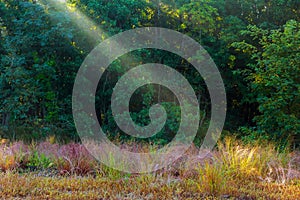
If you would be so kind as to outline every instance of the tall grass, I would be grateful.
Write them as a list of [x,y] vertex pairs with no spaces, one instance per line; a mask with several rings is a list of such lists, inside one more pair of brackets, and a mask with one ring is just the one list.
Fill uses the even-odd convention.
[[[211,197],[218,198],[226,196],[240,197],[241,193],[249,195],[254,198],[262,196],[266,197],[273,196],[273,199],[284,197],[282,191],[291,192],[286,199],[291,199],[295,197],[299,194],[300,198],[300,191],[295,190],[293,185],[300,186],[300,152],[277,151],[275,146],[271,144],[263,146],[259,144],[253,145],[247,145],[233,138],[228,137],[218,143],[217,147],[214,151],[202,150],[193,145],[189,148],[187,152],[178,159],[173,164],[151,174],[147,174],[141,175],[124,173],[105,166],[95,160],[89,153],[83,145],[74,143],[59,145],[49,141],[30,145],[26,145],[21,142],[9,143],[0,145],[0,169],[7,174],[15,174],[12,170],[17,171],[28,168],[34,165],[41,170],[45,170],[49,168],[56,171],[55,176],[70,176],[77,175],[90,177],[89,175],[96,177],[95,181],[106,181],[130,183],[135,184],[132,189],[143,191],[148,191],[147,184],[161,192],[168,192],[168,198],[172,195],[178,196],[179,199],[188,196],[195,196],[195,198],[202,198]],[[155,146],[149,147],[139,144],[130,143],[129,145],[121,144],[122,148],[136,152],[155,152],[158,147]],[[170,153],[177,154],[182,147],[179,146],[178,152],[176,149]],[[116,162],[115,158],[111,158],[112,163]],[[11,175],[5,178],[10,179],[14,175]],[[133,196],[138,195],[131,190]],[[161,194],[153,194],[153,198],[157,195]],[[126,189],[130,192],[130,187]],[[274,191],[279,191],[275,195]]]
[[284,183],[293,179],[294,175],[296,178],[296,169],[292,169],[297,167],[292,163],[294,158],[292,153],[285,151],[279,152],[274,145],[270,144],[264,146],[258,145],[254,146],[244,145],[240,142],[237,141],[232,138],[227,138],[222,142],[218,143],[218,150],[215,154],[216,159],[222,164],[223,169],[228,177],[235,179],[252,179],[256,180],[258,179],[266,181],[274,181],[278,183]]

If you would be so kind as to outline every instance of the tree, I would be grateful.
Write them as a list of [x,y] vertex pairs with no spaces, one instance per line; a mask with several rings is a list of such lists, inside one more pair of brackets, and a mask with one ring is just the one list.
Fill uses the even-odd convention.
[[[79,55],[76,48],[72,45],[72,34],[67,21],[59,23],[55,23],[55,19],[51,15],[63,17],[61,12],[56,12],[54,7],[51,12],[51,5],[48,6],[48,13],[42,5],[31,2],[23,1],[8,1],[1,1],[1,13],[2,25],[1,29],[3,41],[2,42],[4,49],[1,53],[0,78],[0,88],[1,92],[0,97],[1,108],[0,113],[3,115],[2,124],[9,128],[20,126],[38,127],[48,132],[51,132],[50,127],[57,127],[62,124],[66,124],[66,110],[64,108],[66,93],[58,92],[58,88],[65,87],[70,84],[67,90],[72,89],[72,82],[66,83],[66,67],[68,67],[68,74],[77,69],[69,69],[73,66],[71,57],[75,57]],[[70,94],[67,104],[71,102]]]
[[257,130],[262,133],[266,134],[270,138],[275,140],[299,137],[300,129],[300,99],[299,95],[300,89],[300,80],[299,76],[300,72],[300,47],[300,23],[292,19],[284,25],[284,29],[277,29],[269,31],[253,26],[249,26],[247,31],[242,32],[250,36],[255,41],[253,45],[243,41],[232,44],[238,50],[250,54],[253,61],[255,61],[251,64],[247,64],[248,68],[243,70],[249,83],[252,92],[249,96],[254,96],[259,105],[258,109],[259,113],[254,119],[257,124]]

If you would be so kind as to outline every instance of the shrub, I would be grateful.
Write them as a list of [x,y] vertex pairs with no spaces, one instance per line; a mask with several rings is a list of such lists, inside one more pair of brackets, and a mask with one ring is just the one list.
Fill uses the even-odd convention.
[[12,170],[18,168],[18,167],[21,168],[25,167],[28,161],[28,158],[30,154],[30,152],[27,146],[22,142],[16,142],[9,146],[5,145],[1,145],[0,148],[0,169],[3,171]]
[[58,156],[56,159],[55,163],[57,167],[61,174],[75,174],[79,175],[90,174],[94,172],[97,164],[96,160],[92,157],[83,145],[74,143],[72,143],[61,146],[58,152]]
[[27,166],[39,169],[46,169],[52,167],[54,165],[51,159],[44,154],[42,153],[37,152],[39,151],[35,151],[30,155],[29,160]]

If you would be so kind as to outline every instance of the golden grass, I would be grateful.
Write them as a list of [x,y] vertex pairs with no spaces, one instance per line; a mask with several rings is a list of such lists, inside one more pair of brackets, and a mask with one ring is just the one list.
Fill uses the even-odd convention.
[[152,175],[141,175],[129,178],[116,180],[111,180],[103,178],[83,177],[78,177],[74,176],[68,177],[38,177],[31,174],[22,175],[14,173],[9,172],[1,174],[0,183],[0,195],[2,199],[20,198],[25,199],[219,199],[223,197],[233,198],[256,199],[289,199],[294,200],[300,198],[300,183],[284,184],[271,183],[242,181],[232,182],[223,182],[224,185],[222,193],[209,194],[212,188],[206,188],[208,191],[202,188],[200,183],[205,184],[207,182],[197,182],[197,179],[189,179],[181,180],[173,179],[170,181],[165,178]]
[[[62,176],[58,174],[48,177],[39,174],[39,172],[31,172],[22,174],[16,171],[17,166],[7,168],[0,175],[0,199],[7,199],[123,199],[275,199],[273,200],[282,199],[293,200],[300,199],[300,152],[278,152],[274,146],[270,145],[262,146],[258,145],[252,146],[245,145],[231,138],[227,138],[218,144],[217,150],[213,151],[201,151],[193,145],[186,153],[171,166],[167,168],[151,174],[127,174],[111,169],[100,164],[94,163],[94,173],[87,175],[78,176],[74,173]],[[3,148],[2,154],[0,160],[3,166],[10,163],[7,159],[11,154],[6,155],[6,148]],[[86,158],[89,163],[90,159],[84,155],[80,161],[84,163]],[[87,169],[86,165],[81,164],[77,167]],[[76,147],[77,145],[67,147]]]

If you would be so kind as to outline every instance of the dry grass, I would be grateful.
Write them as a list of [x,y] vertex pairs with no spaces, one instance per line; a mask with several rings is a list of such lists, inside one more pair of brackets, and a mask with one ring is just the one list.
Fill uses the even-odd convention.
[[[279,153],[273,145],[263,146],[250,146],[244,145],[231,138],[227,138],[223,142],[218,144],[218,148],[214,152],[202,151],[193,146],[171,166],[151,174],[127,174],[106,167],[96,162],[86,151],[83,146],[76,144],[70,144],[62,146],[49,143],[42,143],[30,148],[21,143],[9,145],[2,145],[0,149],[0,164],[2,171],[0,181],[0,198],[5,199],[275,199],[300,199],[300,152],[290,152]],[[33,150],[53,161],[54,165],[51,169],[57,172],[47,177],[47,169],[31,172],[19,173],[18,168],[26,166],[26,162],[33,163],[30,159],[30,154]],[[136,152],[140,148],[145,152],[145,146],[136,146]],[[60,173],[63,169],[67,173]]]
[[[141,175],[129,178],[124,178],[117,180],[112,180],[100,178],[71,176],[69,177],[39,177],[32,174],[22,175],[10,172],[1,175],[0,182],[0,194],[3,199],[7,199],[12,198],[16,199],[20,198],[25,199],[206,199],[218,199],[222,198],[241,199],[289,199],[294,200],[300,198],[300,183],[288,184],[284,184],[245,181],[229,182],[223,182],[224,186],[222,192],[210,194],[215,189],[207,186],[211,184],[210,181],[198,182],[198,179],[190,179],[178,180],[176,179],[168,180],[164,177],[152,175]],[[204,176],[211,180],[211,176],[221,177],[213,170]],[[218,179],[213,178],[217,181],[223,181]],[[219,186],[214,187],[219,190]]]

